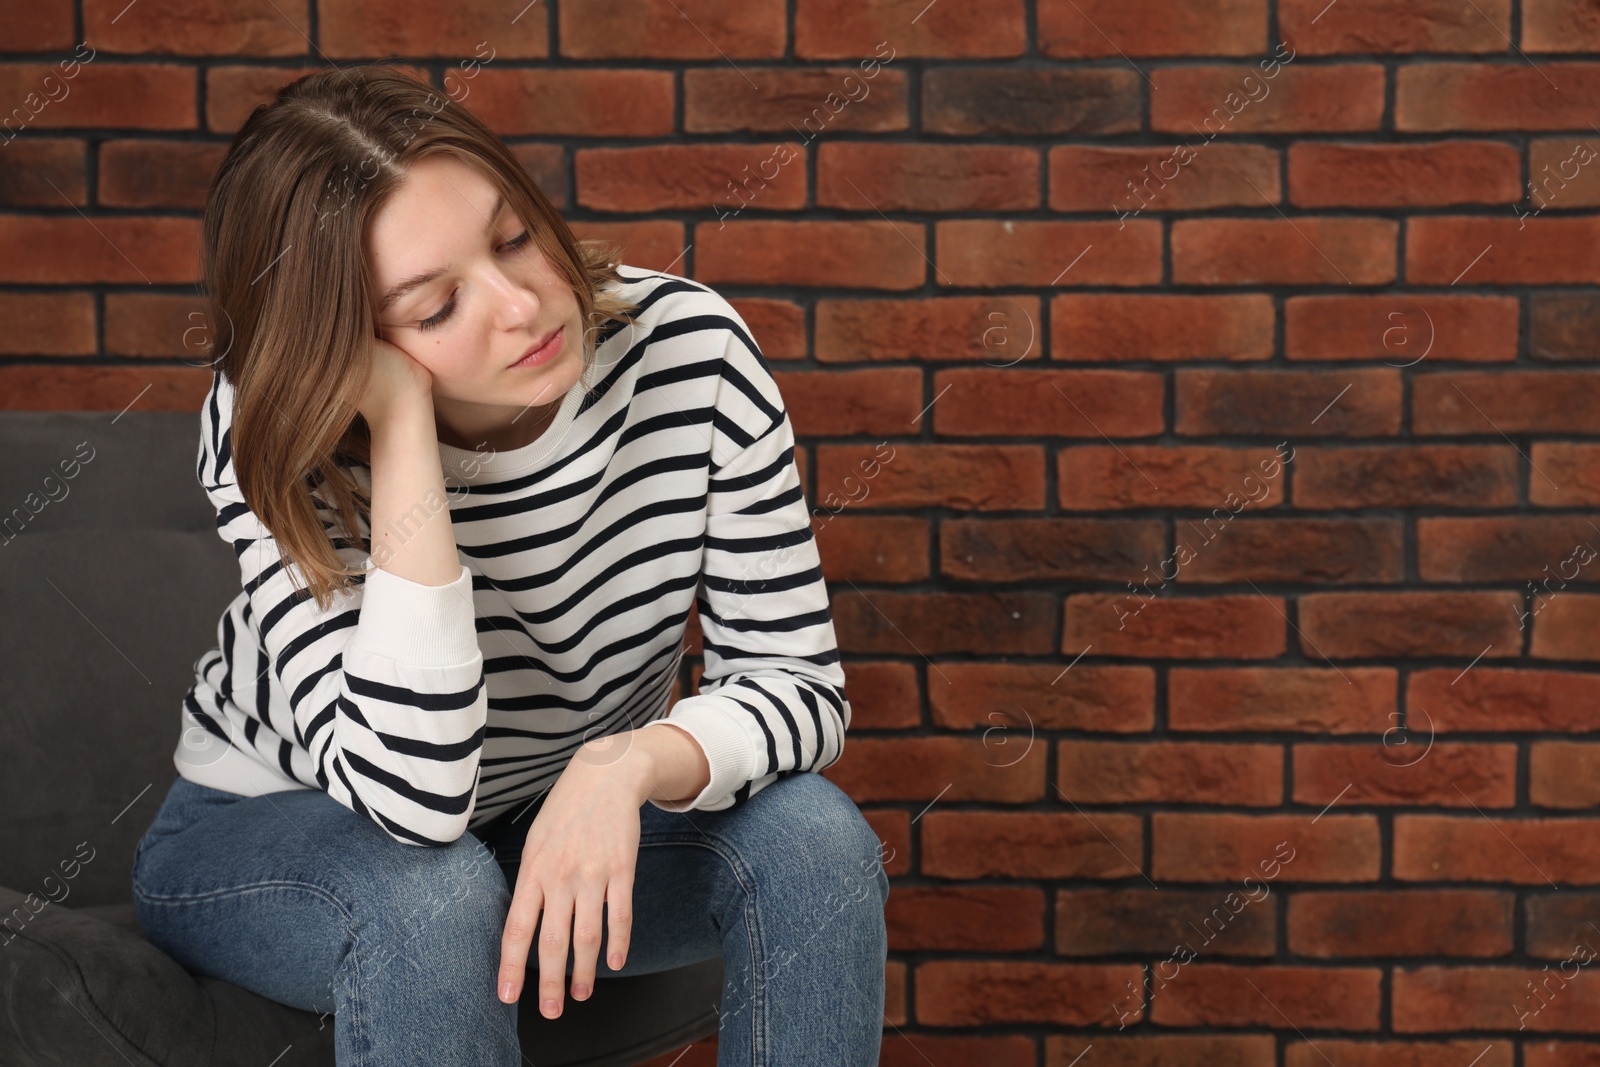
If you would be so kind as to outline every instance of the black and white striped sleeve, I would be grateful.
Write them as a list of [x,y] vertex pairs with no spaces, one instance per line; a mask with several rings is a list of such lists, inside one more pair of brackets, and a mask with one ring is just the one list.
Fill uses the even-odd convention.
[[741,803],[783,775],[825,769],[840,758],[850,714],[829,603],[808,509],[794,460],[794,437],[788,414],[769,368],[741,318],[727,305],[729,322],[712,426],[706,536],[697,606],[703,635],[704,668],[699,692],[683,699],[643,729],[670,722],[691,734],[705,752],[711,771],[709,784],[694,798],[676,802],[650,801],[666,811],[719,810]]
[[[323,612],[305,587],[303,574],[294,586],[274,538],[245,502],[235,479],[231,443],[232,385],[218,372],[202,410],[197,476],[215,507],[218,533],[235,551],[251,618],[269,669],[290,703],[292,722],[274,728],[291,730],[310,755],[319,784],[336,801],[379,824],[397,842],[440,847],[462,836],[472,815],[487,712],[483,659],[477,640],[470,572],[463,566],[456,580],[443,586],[425,586],[373,566],[367,546],[334,535],[332,510],[317,496],[317,508],[340,559],[348,566],[363,566],[368,572]],[[444,510],[434,520],[451,521]]]

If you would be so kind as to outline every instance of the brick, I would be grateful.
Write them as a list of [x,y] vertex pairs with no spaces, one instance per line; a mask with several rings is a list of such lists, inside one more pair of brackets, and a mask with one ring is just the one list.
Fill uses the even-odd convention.
[[110,292],[104,298],[104,321],[105,351],[107,355],[182,357],[186,365],[209,370],[217,357],[211,350],[215,330],[208,319],[204,301],[197,294],[156,294],[137,292]]
[[794,9],[794,53],[797,57],[831,59],[876,54],[887,61],[901,56],[938,58],[1021,57],[1026,47],[1026,12],[1023,0],[997,0],[980,8],[958,6],[923,9],[910,19],[905,11],[891,4],[863,4],[842,0],[798,0]]
[[1283,466],[1276,451],[1262,448],[1156,445],[1128,445],[1116,446],[1085,445],[1064,447],[1058,452],[1057,479],[1061,507],[1076,510],[1104,510],[1141,507],[1196,508],[1231,507],[1229,501],[1249,500],[1256,509],[1271,509],[1283,504]]
[[86,148],[84,142],[76,139],[36,138],[0,141],[7,166],[0,168],[0,206],[56,208],[87,205]]
[[797,361],[807,357],[807,346],[804,309],[796,302],[789,300],[748,297],[732,297],[729,302],[746,322],[753,338],[757,340],[763,354],[768,360]]
[[1465,1063],[1475,1067],[1513,1067],[1513,1047],[1511,1041],[1476,1039],[1428,1042],[1408,1041],[1357,1041],[1318,1037],[1314,1040],[1293,1040],[1285,1049],[1285,1067],[1326,1067],[1329,1058],[1340,1067],[1462,1067]]
[[981,355],[992,366],[1009,366],[1024,360],[1042,360],[1044,353],[1039,298],[1034,296],[920,297],[913,299],[817,300],[815,312],[815,356],[821,364],[875,361],[969,361]]
[[908,433],[924,406],[922,370],[915,368],[883,368],[850,370],[804,371],[774,371],[774,376],[791,417],[795,434],[801,436],[890,436]]
[[947,728],[981,728],[995,760],[1013,759],[1039,739],[1037,731],[1061,729],[1121,733],[1148,731],[1154,724],[1155,671],[1143,666],[1121,666],[1034,664],[948,662],[929,666],[929,703],[934,724]]
[[1074,362],[1113,361],[1265,360],[1272,357],[1275,315],[1270,297],[1263,294],[1191,295],[1093,293],[1058,295],[1052,302],[1051,350],[1055,358]]
[[614,223],[574,220],[571,227],[577,240],[597,239],[622,245],[625,250],[625,259],[630,265],[648,269],[671,270],[680,266],[688,242],[683,223],[667,220],[643,220],[634,222]]
[[0,335],[0,354],[39,356],[81,356],[96,353],[96,318],[93,295],[89,292],[73,291],[18,293],[0,291],[0,321],[7,325]]
[[192,67],[166,63],[124,63],[98,58],[81,61],[74,56],[94,56],[78,49],[56,64],[18,63],[0,66],[0,101],[6,102],[1,118],[7,139],[22,130],[116,127],[130,129],[170,130],[193,129],[196,123],[196,74]]
[[[421,56],[469,57],[481,64],[506,59],[544,59],[550,55],[547,21],[540,7],[515,18],[485,0],[467,0],[442,11],[420,2],[383,4],[372,0],[318,0],[318,34],[320,51],[330,58]],[[476,77],[465,83],[476,89]]]
[[1413,285],[1447,285],[1462,281],[1469,285],[1593,284],[1600,279],[1600,252],[1595,243],[1600,237],[1600,218],[1586,216],[1496,217],[1416,216],[1407,221],[1406,278]]
[[1276,582],[1305,585],[1352,583],[1397,583],[1404,579],[1403,553],[1405,529],[1398,519],[1233,518],[1226,508],[1198,520],[1180,518],[1175,526],[1177,543],[1193,552],[1192,558],[1180,561],[1179,580],[1190,583]]
[[924,284],[928,268],[922,227],[877,220],[842,221],[820,220],[802,222],[745,220],[729,222],[722,229],[705,222],[695,226],[697,279],[710,284],[846,287],[877,289],[912,289]]
[[1333,64],[1304,67],[1292,65],[1293,52],[1285,65],[1281,45],[1265,63],[1276,63],[1275,74],[1256,65],[1177,66],[1151,70],[1150,130],[1182,134],[1187,144],[1191,135],[1211,140],[1220,135],[1378,130],[1383,111],[1384,73],[1380,64]]
[[1039,206],[1040,151],[1022,146],[849,142],[824,142],[818,146],[816,206],[863,212],[883,211],[941,212],[1029,210]]
[[894,888],[884,911],[891,953],[924,950],[1011,951],[1037,949],[1043,946],[1044,893],[1038,888],[1006,888],[953,886],[906,886]]
[[1281,0],[1278,6],[1279,32],[1305,54],[1452,52],[1475,53],[1503,53],[1511,37],[1510,0],[1476,0],[1465,8],[1448,0],[1421,0],[1406,7],[1403,13],[1379,0],[1350,0],[1329,8],[1324,0]]
[[1522,6],[1522,45],[1525,50],[1536,52],[1582,52],[1600,50],[1600,26],[1593,11],[1585,5],[1568,3],[1560,0],[1526,0]]
[[1588,433],[1600,420],[1600,374],[1581,371],[1534,370],[1491,372],[1453,372],[1419,375],[1413,380],[1412,427],[1414,433],[1498,435],[1513,433]]
[[917,516],[826,514],[814,523],[816,541],[826,578],[831,582],[905,583],[925,580],[930,576],[928,520]]
[[1573,884],[1600,884],[1600,854],[1588,846],[1600,825],[1600,820],[1572,818],[1519,819],[1473,815],[1395,815],[1393,873],[1401,881],[1461,881],[1548,885],[1551,881]]
[[1550,361],[1593,361],[1600,358],[1600,351],[1592,342],[1596,330],[1600,330],[1600,299],[1583,292],[1532,293],[1529,297],[1528,332],[1528,352],[1532,359]]
[[920,818],[921,873],[931,877],[961,879],[998,877],[1021,878],[1074,878],[1121,879],[1141,873],[1135,857],[1141,856],[1143,836],[1141,816],[1097,811],[1092,820],[1075,812],[1049,813],[1036,812],[940,811],[936,808]]
[[1062,1026],[1086,1026],[1101,1023],[1107,1006],[1122,990],[1124,981],[1138,981],[1141,967],[1134,964],[1063,964],[1013,960],[1003,961],[929,961],[915,967],[917,1021],[929,1026],[974,1026],[1003,1023],[1041,1023]]
[[1395,723],[1397,670],[1387,667],[1306,668],[1250,667],[1205,669],[1173,667],[1168,674],[1168,727],[1177,731],[1222,731],[1299,732],[1316,734],[1379,733]]
[[[817,483],[822,486],[845,488],[845,478],[861,479],[863,473],[877,472],[869,483],[874,507],[895,508],[946,507],[964,510],[1041,510],[1044,498],[1044,466],[1042,450],[1036,446],[1002,445],[895,444],[887,459],[879,460],[883,452],[863,446],[822,444],[817,447]],[[831,509],[840,506],[838,501],[830,501],[824,491],[817,502]]]
[[94,282],[163,284],[193,283],[199,279],[199,220],[190,218],[125,216],[101,217],[91,222],[77,213],[40,217],[21,215],[0,215],[0,282],[63,284]]
[[1301,891],[1289,897],[1287,927],[1289,949],[1294,955],[1316,958],[1429,956],[1483,957],[1509,954],[1513,947],[1514,897],[1511,893],[1448,889],[1424,890],[1337,892]]
[[1332,745],[1321,742],[1293,746],[1294,802],[1319,808],[1337,800],[1341,804],[1394,805],[1446,807],[1511,808],[1516,802],[1517,747],[1511,744],[1434,743],[1402,732],[1386,733],[1378,742]]
[[1517,357],[1519,334],[1518,299],[1510,296],[1476,295],[1405,294],[1403,299],[1389,293],[1374,295],[1293,295],[1285,301],[1285,356],[1291,360],[1378,360],[1402,370],[1417,366],[1430,355],[1456,362],[1510,362]]
[[1545,590],[1560,591],[1562,583],[1558,581],[1547,587],[1542,579],[1536,597],[1526,611],[1535,618],[1529,656],[1541,659],[1576,660],[1600,660],[1600,606],[1600,596],[1569,593],[1552,601]]
[[137,400],[136,410],[198,413],[211,383],[212,375],[207,371],[168,367],[64,366],[57,361],[46,363],[0,366],[0,410],[121,412]]
[[1538,958],[1567,959],[1577,945],[1585,941],[1596,943],[1595,910],[1600,901],[1600,893],[1563,889],[1557,891],[1530,894],[1524,897],[1524,907],[1527,955]]
[[1084,285],[1154,285],[1162,280],[1161,249],[1161,223],[1155,220],[1135,220],[1131,222],[961,219],[935,221],[938,281],[943,285],[976,287]]
[[557,8],[561,55],[581,59],[638,58],[652,60],[701,60],[768,59],[782,57],[787,33],[784,0],[757,0],[747,3],[725,0],[695,5],[692,17],[670,5],[638,5],[622,0],[591,0],[582,7]]
[[[1591,976],[1578,969],[1569,980],[1553,967],[1477,966],[1395,968],[1392,981],[1393,1029],[1398,1033],[1474,1030],[1502,1030],[1600,1032],[1600,983],[1581,980]],[[1537,984],[1539,994],[1529,991],[1529,981]],[[1593,947],[1584,956],[1593,959]]]
[[1255,595],[1237,596],[1144,597],[1139,592],[1070,594],[1066,599],[1061,652],[1075,655],[1089,645],[1097,649],[1095,654],[1155,658],[1273,658],[1285,652],[1285,618],[1282,612],[1282,599]]
[[1141,128],[1140,94],[1143,80],[1136,71],[1106,68],[1033,70],[1001,67],[935,65],[922,74],[921,116],[923,133],[1006,138],[1063,135],[1086,137],[1136,132]]
[[1288,156],[1290,200],[1300,208],[1345,207],[1422,207],[1515,202],[1521,197],[1520,154],[1509,145],[1467,141],[1450,141],[1425,144],[1349,144],[1313,142],[1291,145]]
[[[194,56],[305,56],[311,51],[309,0],[147,0],[139,6],[137,16],[126,17],[126,0],[85,0],[83,6],[84,36],[102,51],[130,54],[147,53]],[[338,0],[332,0],[320,8],[321,13],[338,6]],[[328,42],[323,30],[323,47]]]
[[1091,581],[1116,581],[1164,554],[1165,531],[1157,520],[1043,519],[946,519],[939,522],[940,572],[943,577],[986,582],[1010,582],[1031,579]]
[[1508,732],[1513,731],[1558,732],[1588,732],[1594,729],[1592,708],[1600,701],[1600,678],[1590,672],[1510,669],[1479,665],[1464,673],[1458,668],[1414,670],[1408,676],[1406,702],[1409,707],[1426,706],[1440,731]]
[[792,69],[785,67],[747,67],[741,70],[699,66],[682,71],[684,101],[683,128],[684,133],[779,132],[787,138],[798,134],[809,142],[823,132],[888,132],[909,129],[908,79],[906,71],[884,68],[876,59],[863,59],[857,67],[842,66]]
[[1060,890],[1056,897],[1056,953],[1066,956],[1148,954],[1166,958],[1180,942],[1205,955],[1267,957],[1275,952],[1276,908],[1263,906],[1265,897],[1252,898],[1238,891],[1157,889],[1127,887]]
[[971,593],[960,592],[904,593],[875,590],[869,593],[835,591],[832,600],[833,620],[841,648],[854,652],[924,655],[958,652],[1046,655],[1051,653],[1056,599],[1052,594],[1017,592]]
[[124,208],[154,208],[203,209],[209,185],[226,151],[227,145],[199,142],[142,140],[102,141],[99,151],[97,200],[102,205]]
[[1402,395],[1400,374],[1395,370],[1371,368],[1334,371],[1317,370],[1183,369],[1175,371],[1176,433],[1187,436],[1222,434],[1270,435],[1287,439],[1314,436],[1393,436],[1399,433]]
[[[1592,524],[1583,516],[1421,517],[1416,524],[1418,571],[1425,582],[1552,582],[1555,589],[1581,573],[1585,559],[1591,562],[1597,557],[1595,548],[1582,549],[1590,541],[1600,541]],[[1587,574],[1592,582],[1598,566]]]
[[[1309,446],[1296,449],[1295,503],[1298,508],[1443,507],[1469,508],[1506,507],[1516,504],[1521,455],[1510,445],[1379,445],[1356,447],[1325,448]],[[1540,465],[1536,450],[1533,463]]]
[[1504,657],[1520,655],[1521,642],[1517,622],[1517,594],[1508,592],[1414,592],[1342,592],[1314,593],[1300,598],[1298,639],[1303,654],[1325,658],[1465,656]]
[[911,870],[911,814],[902,809],[863,809],[863,815],[880,840],[883,869],[890,877],[908,874]]
[[1322,814],[1318,817],[1299,814],[1230,814],[1155,812],[1151,817],[1152,851],[1152,876],[1158,883],[1228,881],[1255,895],[1262,885],[1293,882],[1371,882],[1379,875],[1380,843],[1377,819],[1371,815]]
[[1590,114],[1584,102],[1600,90],[1600,62],[1541,62],[1537,64],[1511,63],[1432,62],[1400,65],[1395,70],[1394,129],[1403,132],[1447,130],[1510,130],[1521,131],[1588,129]]
[[590,68],[533,68],[497,69],[488,66],[472,82],[471,110],[501,136],[529,135],[591,137],[601,133],[608,137],[663,137],[673,132],[674,86],[670,71]]
[[1217,0],[1199,5],[1171,5],[1158,0],[1081,0],[1041,0],[1038,12],[1039,54],[1052,58],[1106,58],[1134,56],[1228,55],[1251,56],[1267,48],[1267,5],[1261,0]]
[[1161,1026],[1250,1026],[1301,1031],[1312,1029],[1377,1031],[1382,1003],[1381,983],[1383,972],[1377,968],[1252,965],[1248,966],[1218,963],[1190,963],[1179,973],[1177,979],[1153,995],[1150,1018]]
[[1537,806],[1564,809],[1583,809],[1600,806],[1600,745],[1590,743],[1557,741],[1535,741],[1530,745],[1529,768],[1529,800]]
[[721,225],[749,208],[756,211],[792,211],[806,206],[806,148],[793,142],[761,145],[675,144],[620,148],[581,148],[573,155],[577,203],[591,210],[628,213],[681,210],[713,211]]
[[1577,442],[1547,442],[1535,441],[1530,451],[1530,465],[1535,473],[1529,480],[1529,499],[1532,504],[1560,507],[1600,504],[1600,445]]
[[1146,371],[964,368],[935,371],[933,384],[935,428],[940,435],[1037,435],[1053,437],[1130,437],[1155,435],[1163,431],[1164,382],[1159,374]]
[[901,729],[914,728],[922,724],[921,707],[921,690],[916,669],[912,664],[889,661],[852,660],[845,665],[847,675],[846,694],[852,709],[851,729]]
[[1061,144],[1048,150],[1049,208],[1061,212],[1114,212],[1121,218],[1152,211],[1194,211],[1225,207],[1259,207],[1264,203],[1282,203],[1279,150],[1259,145],[1210,144],[1203,153],[1182,142],[1155,146],[1117,147]]
[[1328,285],[1388,284],[1395,281],[1398,224],[1386,219],[1334,216],[1303,216],[1295,218],[1251,219],[1225,218],[1179,219],[1172,224],[1172,280],[1179,284],[1214,285]]
[[63,0],[52,0],[52,2],[10,5],[6,13],[6,34],[0,42],[0,52],[39,52],[67,50],[80,40],[75,34],[73,5]]
[[[1096,1067],[1168,1067],[1179,1064],[1204,1064],[1210,1067],[1276,1067],[1275,1041],[1270,1035],[1163,1034],[1153,1032],[1136,1036],[1095,1034],[1092,1039]],[[1046,1067],[1078,1067],[1074,1062],[1091,1039],[1073,1036],[1046,1036]],[[1319,1037],[1318,1043],[1325,1046],[1328,1039]]]
[[1563,137],[1530,139],[1528,150],[1528,184],[1525,189],[1520,186],[1513,202],[1524,202],[1518,213],[1538,214],[1548,207],[1563,209],[1600,206],[1600,170],[1592,165],[1600,156],[1600,139]]
[[1218,743],[1195,741],[1124,742],[1069,739],[1057,742],[1058,787],[1077,804],[1206,804],[1264,806],[1282,803],[1283,746],[1275,744]]
[[203,74],[206,95],[205,116],[205,130],[217,133],[232,133],[238,131],[255,107],[272,101],[281,88],[321,68],[312,66],[298,67],[217,65],[207,67]]
[[940,736],[886,739],[859,737],[848,740],[841,760],[825,772],[827,777],[858,802],[905,801],[947,802],[978,801],[1013,804],[1035,802],[1045,798],[1046,746],[1040,744],[1012,763],[1009,754],[1000,757],[976,734],[957,737]]
[[930,1059],[941,1067],[1036,1067],[1038,1054],[1034,1039],[1023,1035],[991,1036],[933,1036],[920,1032],[913,1038],[902,1033],[887,1033],[883,1039],[879,1061],[880,1067],[926,1067]]

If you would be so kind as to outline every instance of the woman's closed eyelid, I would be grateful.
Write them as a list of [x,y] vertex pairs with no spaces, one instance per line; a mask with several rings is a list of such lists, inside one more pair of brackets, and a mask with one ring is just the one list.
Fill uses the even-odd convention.
[[[442,325],[452,315],[456,302],[456,294],[453,292],[442,308],[433,315],[420,321],[416,325],[419,330],[427,330]],[[531,238],[531,231],[526,229],[519,236],[504,243],[509,250],[516,251],[524,247]]]

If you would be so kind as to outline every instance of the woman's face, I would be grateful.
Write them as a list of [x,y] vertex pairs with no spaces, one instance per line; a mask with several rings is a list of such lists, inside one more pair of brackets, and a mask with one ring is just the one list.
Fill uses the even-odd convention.
[[[366,233],[365,248],[375,285],[380,334],[431,371],[435,414],[441,441],[464,448],[506,450],[532,442],[581,374],[584,337],[576,295],[530,237],[521,219],[500,198],[498,189],[471,167],[450,156],[432,156],[412,164],[402,185],[374,213]],[[561,330],[555,354],[532,366],[515,366],[534,346]]]

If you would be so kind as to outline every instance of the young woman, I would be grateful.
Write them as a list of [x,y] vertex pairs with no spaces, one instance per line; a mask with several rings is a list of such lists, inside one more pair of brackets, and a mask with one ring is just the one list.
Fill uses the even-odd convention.
[[[390,67],[319,71],[288,86],[242,126],[213,180],[203,220],[203,276],[219,353],[202,414],[197,470],[243,578],[185,699],[175,778],[138,849],[131,877],[147,937],[188,968],[333,1017],[339,1064],[518,1065],[517,1014],[525,983],[547,1017],[591,993],[600,960],[611,973],[647,973],[721,955],[725,968],[718,1065],[875,1065],[881,1036],[887,887],[878,840],[851,800],[817,772],[839,759],[851,711],[782,397],[743,319],[712,289],[680,276],[621,265],[606,247],[579,241],[501,141],[460,105]],[[689,608],[698,603],[706,662],[698,693],[672,701]]]

